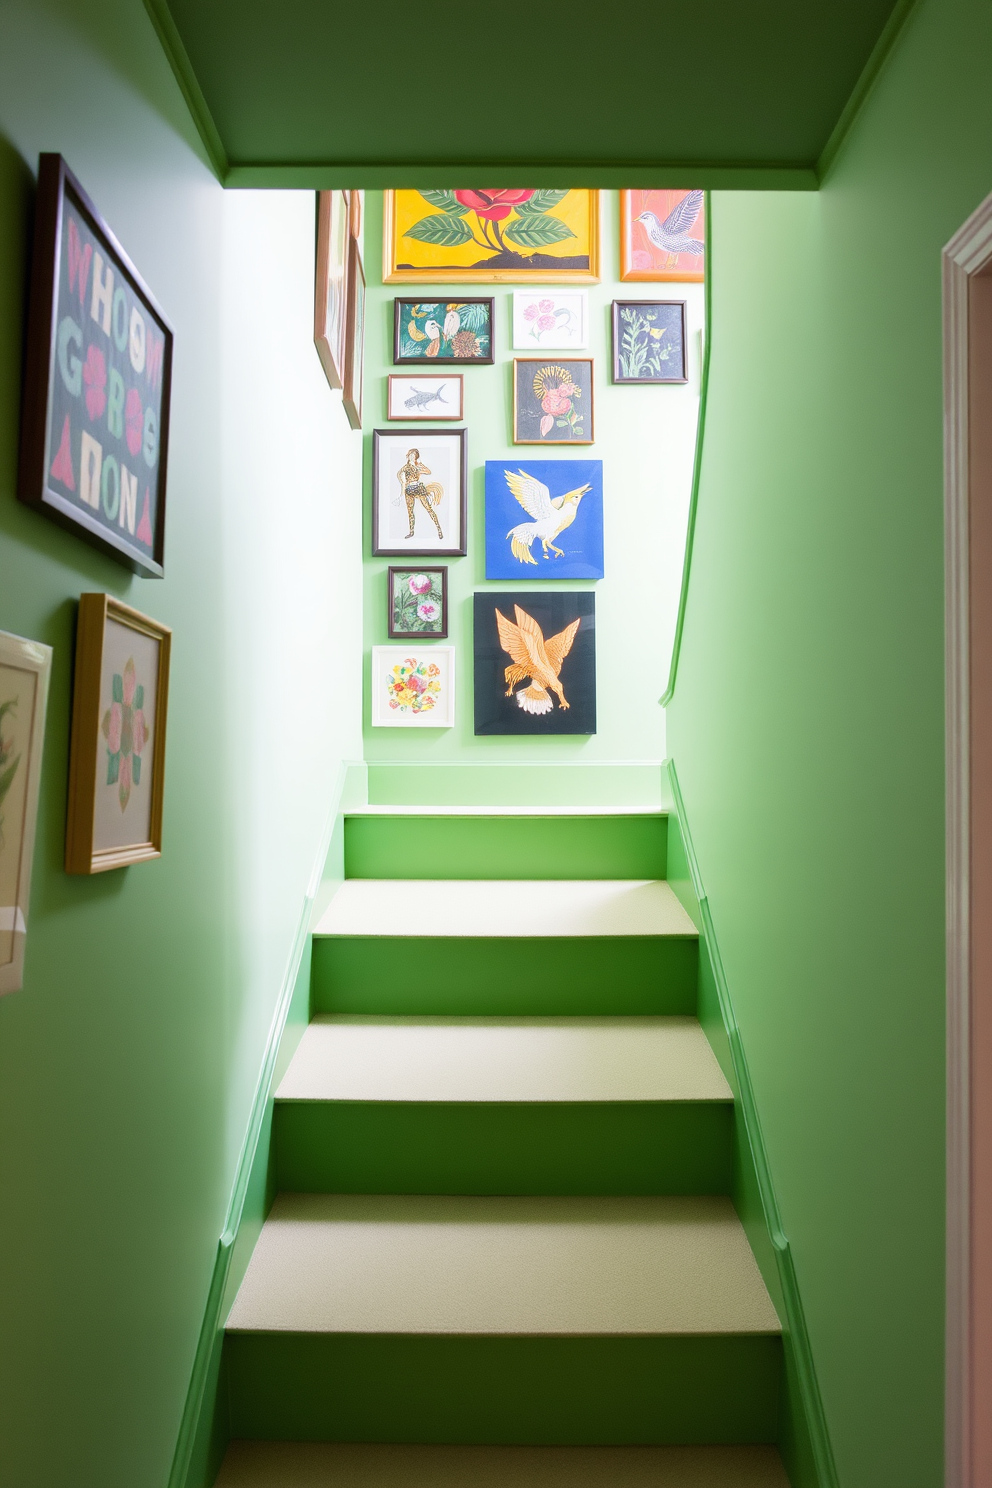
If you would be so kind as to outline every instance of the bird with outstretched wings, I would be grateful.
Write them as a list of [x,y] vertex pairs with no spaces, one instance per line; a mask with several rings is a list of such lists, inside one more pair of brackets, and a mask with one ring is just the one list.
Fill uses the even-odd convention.
[[521,563],[537,564],[530,548],[536,539],[541,542],[544,558],[549,559],[549,546],[557,557],[564,556],[564,550],[555,545],[554,539],[574,522],[583,496],[592,489],[589,483],[552,499],[548,486],[520,468],[517,472],[505,470],[504,475],[510,490],[523,509],[535,520],[518,524],[507,533],[513,555]]
[[525,712],[540,716],[553,709],[552,692],[556,693],[561,709],[569,709],[559,677],[563,663],[569,652],[580,624],[581,616],[552,638],[545,640],[542,630],[535,620],[518,605],[514,605],[516,623],[506,618],[497,608],[495,612],[501,648],[511,657],[512,665],[506,668],[504,674],[508,686],[505,696],[510,697],[515,685],[529,678],[531,684],[516,693],[517,705]]
[[645,210],[635,220],[642,225],[649,240],[660,252],[668,255],[667,265],[672,268],[680,254],[702,256],[705,251],[705,242],[690,235],[704,203],[704,191],[699,189],[688,192],[676,205],[664,222],[660,222],[653,212]]

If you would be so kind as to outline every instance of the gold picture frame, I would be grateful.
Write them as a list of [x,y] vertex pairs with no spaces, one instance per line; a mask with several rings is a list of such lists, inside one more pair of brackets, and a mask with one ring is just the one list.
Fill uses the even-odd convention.
[[43,742],[52,653],[49,646],[0,630],[0,995],[22,989],[27,932],[31,875],[42,761]]
[[77,632],[70,754],[65,868],[69,874],[92,874],[160,857],[161,853],[166,731],[171,629],[104,593],[87,593],[80,596]]
[[[401,189],[384,190],[383,283],[517,283],[598,282],[600,277],[600,206],[598,189],[468,192]],[[434,241],[408,237],[407,228],[429,219],[438,225]],[[490,268],[483,260],[471,263],[472,254],[481,252],[499,266]],[[580,251],[577,255],[566,252],[574,236]],[[577,265],[566,261],[577,258],[585,262]],[[519,260],[510,267],[508,259]]]
[[314,343],[329,386],[335,390],[343,388],[346,349],[349,245],[352,208],[348,193],[340,190],[326,190],[317,193],[317,229],[315,287]]

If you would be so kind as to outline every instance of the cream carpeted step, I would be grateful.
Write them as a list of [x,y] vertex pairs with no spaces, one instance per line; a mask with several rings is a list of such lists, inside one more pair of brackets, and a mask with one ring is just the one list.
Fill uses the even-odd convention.
[[697,937],[696,928],[666,881],[643,880],[412,880],[350,879],[341,885],[313,932],[319,936],[513,937],[660,936]]
[[320,1015],[310,1024],[276,1093],[279,1100],[446,1102],[729,1101],[733,1095],[697,1020],[689,1017],[486,1018]]
[[216,1488],[790,1488],[776,1449],[762,1446],[650,1447],[518,1447],[390,1445],[295,1442],[235,1441],[229,1446]]
[[768,1334],[780,1332],[778,1319],[730,1200],[715,1197],[559,1198],[286,1194],[278,1197],[265,1224],[228,1320],[229,1331],[320,1333],[542,1335],[651,1334]]

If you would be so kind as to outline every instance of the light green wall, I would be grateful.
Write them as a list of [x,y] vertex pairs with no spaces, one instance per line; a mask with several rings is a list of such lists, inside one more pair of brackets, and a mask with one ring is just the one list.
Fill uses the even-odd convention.
[[[661,760],[665,752],[664,713],[656,704],[666,686],[676,617],[690,489],[699,389],[704,298],[702,284],[625,284],[619,281],[619,193],[601,192],[602,281],[589,286],[590,348],[595,364],[595,444],[568,449],[512,445],[512,364],[514,356],[533,353],[512,350],[512,297],[514,285],[460,286],[460,292],[496,297],[495,366],[463,369],[469,456],[468,556],[447,561],[451,607],[448,644],[456,647],[456,723],[450,730],[371,729],[368,691],[371,645],[387,643],[386,568],[403,559],[365,558],[365,756],[370,762],[625,761]],[[512,581],[485,581],[484,472],[486,459],[601,458],[604,478],[605,579],[597,582],[520,583],[520,589],[594,589],[597,596],[598,733],[594,736],[508,737],[473,735],[472,594],[478,589],[511,590]],[[613,298],[685,298],[687,302],[690,382],[686,385],[613,387],[610,380],[610,308]],[[399,370],[392,365],[393,297],[417,292],[415,287],[381,283],[382,192],[368,192],[366,200],[365,266],[368,283],[365,414],[367,427],[405,428],[385,421],[387,374]],[[366,555],[371,551],[371,432],[366,432]],[[593,781],[573,776],[576,803],[600,792]]]
[[783,1216],[794,1254],[843,1488],[936,1488],[942,1480],[943,1049],[942,472],[940,248],[992,187],[992,10],[979,0],[923,0],[907,28],[819,195],[716,195],[713,213],[713,342],[706,438],[686,629],[668,732],[752,1075]]
[[[0,1481],[26,1488],[162,1488],[168,1474],[208,1284],[264,1047],[341,757],[360,753],[359,436],[351,434],[312,349],[313,195],[225,195],[210,175],[165,58],[139,0],[32,0],[0,9],[0,626],[55,647],[24,989],[0,1001]],[[165,581],[141,581],[14,500],[27,258],[38,151],[62,151],[137,263],[176,326],[176,350]],[[62,865],[75,599],[82,590],[107,590],[174,627],[163,859],[91,879],[66,878]]]

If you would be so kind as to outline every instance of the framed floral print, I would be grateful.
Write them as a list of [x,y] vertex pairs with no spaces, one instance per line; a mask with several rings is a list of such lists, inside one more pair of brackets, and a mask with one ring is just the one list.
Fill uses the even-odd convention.
[[46,645],[0,631],[0,995],[21,989],[29,918],[29,897],[52,649]]
[[613,302],[613,379],[614,384],[635,383],[684,383],[688,381],[686,338],[686,302],[681,300],[619,300]]
[[387,419],[394,421],[460,421],[464,416],[464,376],[458,373],[434,376],[389,374],[387,382]]
[[329,385],[333,390],[343,387],[347,323],[347,277],[350,239],[349,230],[350,205],[348,193],[338,190],[317,192],[317,226],[314,342]]
[[366,284],[358,241],[352,237],[349,247],[345,365],[343,388],[343,406],[351,428],[359,430],[362,426]]
[[533,351],[585,349],[588,344],[588,291],[571,289],[554,290],[520,290],[513,293],[512,343],[514,348]]
[[621,281],[702,282],[705,276],[705,193],[702,189],[653,190],[633,189],[620,191],[621,225]]
[[445,646],[419,646],[412,639],[401,646],[376,646],[372,648],[372,727],[446,728],[454,724],[454,648]]
[[433,557],[465,556],[467,541],[467,429],[435,429],[373,430],[373,480],[372,551],[374,556]]
[[492,297],[457,301],[418,300],[398,298],[394,301],[394,364],[422,363],[427,367],[440,364],[473,365],[491,365],[494,360],[494,301]]
[[166,475],[174,336],[164,314],[118,241],[59,154],[43,154],[40,158],[28,323],[18,487],[18,498],[146,578],[164,575]]
[[590,444],[594,442],[593,399],[593,362],[592,358],[549,360],[516,357],[513,366],[513,443],[518,444]]
[[391,639],[403,639],[408,636],[417,636],[421,638],[446,638],[448,630],[447,587],[447,567],[396,567],[390,566],[387,573],[388,609],[388,634]]
[[558,282],[570,280],[599,281],[599,195],[597,190],[571,189],[428,190],[398,189],[384,192],[384,282]]
[[67,815],[66,872],[73,874],[92,874],[160,857],[161,849],[166,730],[171,630],[105,593],[81,595],[77,630]]

